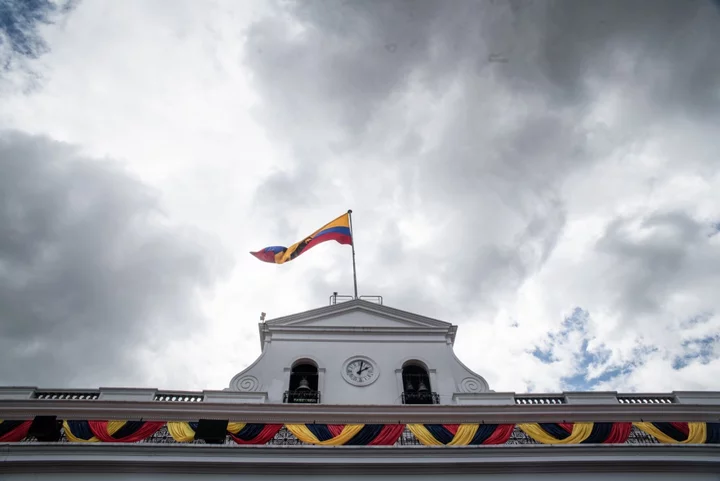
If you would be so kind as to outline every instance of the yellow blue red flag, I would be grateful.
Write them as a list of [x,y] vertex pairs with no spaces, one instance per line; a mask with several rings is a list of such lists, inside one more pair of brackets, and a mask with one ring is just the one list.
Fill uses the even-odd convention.
[[255,252],[249,252],[255,257],[265,262],[278,264],[282,264],[294,259],[304,252],[315,246],[326,241],[334,240],[341,244],[352,244],[352,235],[350,227],[350,214],[346,213],[327,224],[305,238],[301,241],[294,244],[289,247],[279,246],[270,246]]

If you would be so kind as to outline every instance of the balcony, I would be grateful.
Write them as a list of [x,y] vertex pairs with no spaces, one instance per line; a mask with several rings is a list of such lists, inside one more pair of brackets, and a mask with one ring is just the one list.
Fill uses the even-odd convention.
[[402,404],[440,404],[440,399],[438,393],[434,392],[426,391],[407,391],[402,393]]
[[320,403],[320,392],[312,390],[296,390],[294,391],[285,391],[283,398],[283,403],[299,403],[310,404],[308,403],[316,404]]
[[439,399],[439,395],[431,390],[432,388],[429,377],[426,370],[422,367],[413,365],[403,367],[402,377],[404,389],[401,397],[403,404],[440,404]]

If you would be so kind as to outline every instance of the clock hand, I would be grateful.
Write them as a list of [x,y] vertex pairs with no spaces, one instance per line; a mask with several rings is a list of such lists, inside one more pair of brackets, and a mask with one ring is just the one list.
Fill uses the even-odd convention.
[[359,376],[362,371],[362,366],[363,368],[364,361],[361,360],[360,367],[360,368],[357,372],[356,374]]

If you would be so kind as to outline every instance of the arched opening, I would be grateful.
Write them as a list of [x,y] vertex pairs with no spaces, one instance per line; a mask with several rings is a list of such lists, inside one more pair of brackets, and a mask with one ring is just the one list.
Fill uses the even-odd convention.
[[320,399],[320,394],[318,388],[318,367],[312,362],[305,359],[294,364],[291,370],[289,385],[284,397],[284,402],[289,403],[319,403]]
[[424,365],[418,362],[410,361],[403,366],[402,371],[403,392],[402,397],[403,404],[439,404],[439,399],[437,393],[433,392],[428,372]]

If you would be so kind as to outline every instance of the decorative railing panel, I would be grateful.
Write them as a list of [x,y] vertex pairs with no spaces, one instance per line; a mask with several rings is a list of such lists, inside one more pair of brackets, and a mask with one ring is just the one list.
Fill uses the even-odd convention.
[[204,398],[203,394],[195,394],[173,393],[157,393],[154,397],[153,401],[170,402],[203,402]]
[[32,394],[34,399],[47,400],[98,400],[101,391],[79,391],[75,392],[67,391],[36,391]]
[[561,395],[515,395],[515,404],[520,405],[541,405],[562,404],[566,404],[566,400],[565,396]]
[[283,398],[283,403],[293,403],[316,404],[320,403],[321,396],[319,391],[307,390],[298,390],[294,391],[285,391]]
[[617,397],[618,403],[623,404],[671,404],[676,402],[675,396],[667,395],[618,395]]
[[401,396],[401,400],[403,404],[440,404],[440,398],[437,392],[428,392],[403,392]]

